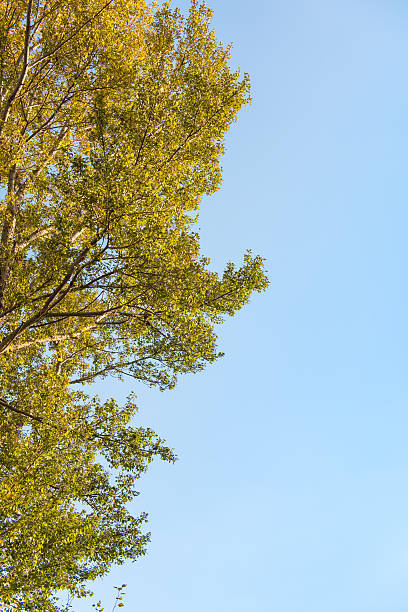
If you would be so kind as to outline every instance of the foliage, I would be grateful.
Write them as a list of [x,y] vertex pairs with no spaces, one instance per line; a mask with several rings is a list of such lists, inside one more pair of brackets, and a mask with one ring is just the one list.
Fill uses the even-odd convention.
[[143,555],[148,535],[143,533],[144,513],[134,519],[126,507],[135,494],[134,483],[155,455],[173,462],[174,454],[151,430],[132,426],[133,398],[123,407],[88,396],[83,386],[107,375],[128,376],[161,389],[173,387],[179,374],[198,371],[219,356],[214,326],[246,304],[253,291],[263,291],[267,284],[261,258],[247,253],[240,269],[229,263],[221,276],[208,268],[209,260],[201,255],[195,219],[202,196],[211,194],[220,186],[224,135],[248,97],[248,79],[228,69],[229,49],[219,44],[209,26],[212,11],[194,1],[187,18],[166,3],[158,9],[139,0],[0,0],[0,182],[5,196],[0,206],[0,430],[1,444],[0,467],[1,573],[0,600],[12,610],[58,610],[53,593],[66,588],[76,595],[85,595],[84,582],[103,574],[112,564]]
[[[64,398],[56,396],[55,400],[64,406],[64,412],[51,410],[46,417],[47,426],[35,420],[32,426],[16,435],[6,436],[2,449],[0,472],[2,491],[0,504],[1,536],[1,565],[3,577],[0,587],[0,601],[14,604],[20,610],[55,610],[48,601],[49,593],[62,589],[69,589],[76,597],[86,594],[83,583],[104,573],[113,562],[121,564],[125,559],[135,559],[144,553],[149,536],[140,532],[147,518],[144,513],[135,518],[126,510],[126,505],[137,494],[134,488],[135,481],[147,468],[149,462],[156,456],[169,461],[175,461],[174,453],[149,429],[131,427],[128,422],[135,411],[134,401],[129,401],[122,410],[111,400],[102,404],[96,397],[90,400],[83,393],[75,392]],[[13,410],[4,418],[13,434],[16,426]]]

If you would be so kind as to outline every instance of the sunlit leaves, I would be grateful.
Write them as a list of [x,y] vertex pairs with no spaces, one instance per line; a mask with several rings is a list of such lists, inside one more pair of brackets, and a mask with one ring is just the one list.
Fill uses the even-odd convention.
[[148,537],[142,529],[146,516],[131,517],[126,506],[135,496],[134,484],[155,457],[174,462],[174,454],[152,430],[135,426],[135,407],[132,397],[125,406],[88,397],[85,385],[105,376],[128,377],[163,390],[173,387],[179,375],[198,371],[220,356],[214,327],[247,303],[252,293],[267,287],[262,258],[247,253],[240,268],[230,263],[221,274],[209,268],[209,260],[201,254],[196,219],[202,198],[220,187],[224,135],[249,97],[248,79],[229,69],[229,49],[219,44],[209,24],[212,11],[195,1],[186,17],[167,3],[159,7],[145,5],[141,0],[0,0],[0,183],[4,197],[0,207],[0,511],[2,530],[0,601],[18,610],[58,610],[53,594],[60,588],[77,595],[84,594],[84,582],[106,572],[112,564],[143,555]]

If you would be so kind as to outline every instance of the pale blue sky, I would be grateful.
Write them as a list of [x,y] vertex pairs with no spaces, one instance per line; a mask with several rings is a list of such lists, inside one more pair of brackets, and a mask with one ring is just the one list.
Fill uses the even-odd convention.
[[[138,386],[141,422],[157,429],[179,453],[180,461],[174,466],[156,463],[141,483],[135,511],[148,510],[152,540],[147,557],[113,572],[96,588],[96,595],[109,604],[113,584],[128,583],[125,611],[137,612],[408,612],[408,291],[407,287],[408,229],[408,3],[398,0],[211,0],[218,38],[234,43],[233,62],[252,76],[253,105],[244,111],[228,136],[222,191],[203,203],[201,221],[203,250],[219,270],[229,258],[238,261],[247,246],[266,257],[272,287],[220,330],[220,346],[227,356],[201,375],[185,377],[175,391],[163,394]],[[119,399],[125,397],[132,386],[113,382],[107,391]],[[77,612],[90,609],[82,603]]]

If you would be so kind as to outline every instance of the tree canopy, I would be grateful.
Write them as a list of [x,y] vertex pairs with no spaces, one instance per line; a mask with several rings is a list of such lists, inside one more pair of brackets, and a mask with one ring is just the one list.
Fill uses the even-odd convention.
[[146,516],[131,517],[126,506],[135,494],[134,483],[155,455],[174,462],[175,455],[153,431],[134,426],[136,406],[132,397],[122,408],[113,401],[103,402],[89,394],[86,385],[105,376],[129,377],[164,390],[173,387],[179,374],[197,371],[220,356],[214,326],[246,304],[252,293],[267,288],[262,259],[247,252],[240,268],[230,262],[221,275],[210,269],[208,259],[201,254],[196,222],[200,201],[220,187],[224,136],[243,104],[249,101],[249,80],[228,68],[229,50],[219,43],[210,27],[211,10],[194,0],[187,16],[165,4],[157,8],[138,0],[0,0],[0,226],[0,561],[0,601],[11,610],[60,610],[54,595],[60,588],[84,595],[84,582],[103,574],[112,564],[143,555],[148,536],[142,529]]

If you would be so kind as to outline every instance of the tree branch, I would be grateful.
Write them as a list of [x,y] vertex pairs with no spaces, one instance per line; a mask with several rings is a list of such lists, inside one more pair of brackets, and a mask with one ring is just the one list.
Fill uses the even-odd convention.
[[6,401],[2,398],[0,398],[0,405],[13,412],[27,417],[42,423],[43,419],[40,417],[31,414],[23,410],[19,409],[14,406],[13,406]]
[[26,20],[25,35],[23,53],[23,65],[17,84],[7,100],[5,107],[0,119],[0,137],[3,130],[11,110],[12,104],[22,87],[28,71],[29,48],[30,38],[32,4],[33,0],[29,0],[28,2]]

